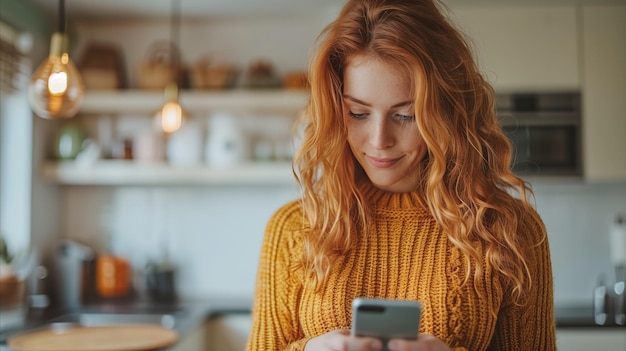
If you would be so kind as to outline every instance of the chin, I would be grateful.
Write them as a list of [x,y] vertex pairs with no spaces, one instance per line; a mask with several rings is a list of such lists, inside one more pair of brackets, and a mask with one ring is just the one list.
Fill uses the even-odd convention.
[[406,177],[390,177],[385,175],[368,173],[367,176],[374,186],[383,190],[391,192],[410,192],[415,191],[418,187],[418,180],[412,181]]
[[378,179],[375,177],[369,177],[370,180],[374,186],[383,190],[393,192],[405,192],[401,189],[404,188],[400,183],[399,185],[396,181],[392,181],[385,179]]

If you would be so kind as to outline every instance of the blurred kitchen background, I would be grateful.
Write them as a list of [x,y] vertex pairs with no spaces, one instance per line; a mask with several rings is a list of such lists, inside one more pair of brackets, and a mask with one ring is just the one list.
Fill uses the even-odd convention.
[[[48,54],[50,35],[57,28],[58,2],[50,0],[1,0],[2,77],[11,77],[12,90],[3,86],[0,109],[0,231],[12,252],[35,251],[39,262],[50,270],[43,292],[58,300],[61,273],[57,268],[59,246],[69,238],[126,261],[133,276],[130,289],[141,295],[146,287],[139,279],[152,264],[167,264],[176,271],[175,289],[179,299],[186,301],[232,297],[251,302],[259,251],[266,221],[279,206],[299,196],[289,162],[299,139],[291,127],[307,97],[305,73],[315,37],[344,4],[341,0],[242,1],[181,0],[179,25],[172,18],[171,1],[66,1],[69,52],[86,84],[85,95],[77,116],[67,120],[47,120],[34,116],[26,98],[30,75]],[[560,158],[544,160],[546,171],[523,173],[534,187],[537,207],[547,227],[551,247],[557,308],[591,310],[599,279],[611,287],[616,280],[614,256],[609,235],[619,214],[626,215],[626,1],[588,0],[514,1],[444,1],[461,29],[468,35],[484,72],[504,102],[503,110],[542,116],[542,98],[554,94],[573,99],[564,111],[576,118],[574,125],[550,135],[569,150]],[[165,101],[161,67],[173,58],[167,42],[173,38],[181,58],[180,103],[189,114],[181,129],[166,139],[152,133],[153,115]],[[626,345],[626,335],[621,328],[616,342]],[[544,142],[552,140],[539,130],[536,137]],[[587,326],[595,333],[609,334]]]

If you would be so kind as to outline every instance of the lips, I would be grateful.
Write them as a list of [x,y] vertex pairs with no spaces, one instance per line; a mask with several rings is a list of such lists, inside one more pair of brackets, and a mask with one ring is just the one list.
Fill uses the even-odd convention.
[[399,162],[402,157],[398,158],[379,158],[368,156],[366,156],[368,161],[373,167],[380,168],[388,168],[392,167]]

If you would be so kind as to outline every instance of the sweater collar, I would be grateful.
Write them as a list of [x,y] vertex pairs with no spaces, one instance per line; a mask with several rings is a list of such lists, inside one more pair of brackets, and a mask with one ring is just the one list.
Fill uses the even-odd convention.
[[374,185],[368,180],[364,180],[360,182],[359,186],[366,200],[370,202],[376,208],[382,208],[394,210],[414,210],[419,209],[427,211],[427,207],[421,193],[417,191],[401,193],[386,191],[379,188]]

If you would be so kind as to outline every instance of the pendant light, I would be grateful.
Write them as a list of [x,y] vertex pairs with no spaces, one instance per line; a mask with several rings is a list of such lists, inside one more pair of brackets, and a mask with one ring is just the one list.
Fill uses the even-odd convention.
[[64,0],[59,0],[58,23],[58,32],[54,32],[51,37],[50,52],[48,57],[36,70],[32,76],[29,88],[29,100],[32,110],[37,116],[48,119],[59,119],[70,118],[76,115],[84,93],[84,86],[78,70],[71,60],[67,51],[68,41],[65,31],[65,11]]
[[180,37],[179,33],[180,29],[180,0],[172,0],[172,5],[170,29],[171,33],[171,49],[172,51],[171,68],[174,73],[174,79],[165,88],[165,103],[157,113],[155,119],[159,129],[166,134],[170,134],[175,132],[182,127],[184,118],[186,118],[186,113],[179,102],[180,59],[180,52],[176,50]]

